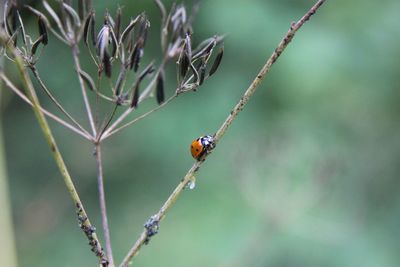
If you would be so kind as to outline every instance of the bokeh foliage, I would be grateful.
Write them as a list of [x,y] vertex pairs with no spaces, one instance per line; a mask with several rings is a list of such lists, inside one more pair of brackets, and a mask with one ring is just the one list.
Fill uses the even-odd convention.
[[[399,77],[400,63],[399,2],[395,0],[368,3],[359,1],[327,1],[315,17],[301,29],[250,102],[198,174],[196,190],[185,192],[161,225],[160,232],[135,260],[137,266],[367,266],[392,267],[400,262],[399,250],[400,198],[398,193],[400,164]],[[184,95],[162,110],[108,140],[104,149],[105,182],[114,252],[118,263],[138,236],[146,219],[157,210],[192,163],[188,148],[190,141],[200,135],[211,133],[217,129],[290,25],[291,21],[299,19],[314,1],[204,1],[194,25],[194,41],[215,34],[226,34],[224,59],[218,73],[196,92]],[[7,91],[2,99],[2,115],[10,190],[20,266],[93,266],[96,260],[90,253],[74,216],[71,202],[30,108]],[[52,123],[59,145],[93,221],[100,230],[93,148],[81,138]],[[38,67],[48,85],[72,113],[86,119],[69,51],[53,38],[44,53]],[[151,1],[119,1],[125,13],[134,16],[145,9],[151,20],[150,39],[145,57],[149,60],[160,55],[158,11]],[[118,4],[110,1],[94,1],[98,21],[106,8],[113,14]],[[167,74],[169,94],[175,89],[175,77]],[[143,111],[154,103],[141,105]]]

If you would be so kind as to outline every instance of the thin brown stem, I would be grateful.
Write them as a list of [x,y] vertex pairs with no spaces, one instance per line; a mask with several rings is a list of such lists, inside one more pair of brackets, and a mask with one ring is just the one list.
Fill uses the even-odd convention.
[[101,215],[103,231],[104,235],[105,242],[106,254],[108,258],[110,267],[115,267],[114,263],[111,242],[110,233],[107,214],[106,207],[106,203],[104,187],[104,182],[102,162],[101,145],[97,143],[95,147],[95,154],[98,173],[97,177],[98,179],[98,183],[99,199]]
[[81,89],[84,102],[87,114],[92,131],[93,136],[96,136],[96,128],[93,117],[92,111],[87,94],[84,82],[80,74],[81,70],[78,54],[79,54],[79,49],[77,45],[76,44],[72,46],[72,54],[79,82]]
[[79,123],[68,113],[54,96],[46,86],[42,80],[37,70],[36,66],[32,65],[31,64],[30,68],[34,76],[37,80],[38,81],[40,86],[50,99],[64,115],[70,119],[81,131],[90,136],[90,134],[82,127],[80,123]]
[[[216,143],[220,140],[233,121],[246,104],[250,98],[254,93],[273,65],[284,50],[293,38],[295,34],[326,0],[320,0],[297,22],[292,24],[289,30],[260,71],[254,80],[247,89],[242,97],[221,126],[216,133],[214,137]],[[167,211],[171,208],[190,181],[192,181],[195,174],[203,163],[206,157],[202,161],[198,161],[192,166],[161,208],[158,213],[152,216],[152,221],[157,223],[157,228],[159,222],[163,219]],[[148,229],[145,228],[138,239],[125,257],[120,266],[125,267],[131,264],[131,260],[138,252],[144,243],[148,242],[150,237],[148,233]]]
[[102,140],[103,140],[108,137],[110,132],[112,132],[127,116],[135,109],[131,107],[130,107],[124,112],[123,112],[103,134]]
[[111,110],[111,114],[108,117],[106,122],[102,128],[100,130],[97,138],[96,139],[98,143],[101,139],[105,131],[111,122],[115,115],[116,111],[118,107],[118,106],[119,105],[115,104],[112,111]]
[[[60,124],[78,134],[88,140],[93,140],[92,136],[90,134],[83,132],[77,128],[68,123],[55,115],[45,109],[41,107],[40,108],[40,109],[45,115],[54,120]],[[18,96],[24,101],[31,106],[33,106],[32,102],[28,99],[28,97],[23,94],[4,74],[5,73],[0,73],[0,77],[4,82],[7,86],[9,88]]]
[[[175,94],[169,98],[164,102],[155,108],[141,115],[121,126],[115,129],[111,129],[112,125],[108,130],[105,131],[100,141],[102,141],[114,134],[136,122],[146,117],[152,113],[162,108],[174,99],[177,95]],[[128,115],[130,114],[130,109],[134,110],[132,109],[134,108],[130,108],[117,119],[121,119],[121,121]]]

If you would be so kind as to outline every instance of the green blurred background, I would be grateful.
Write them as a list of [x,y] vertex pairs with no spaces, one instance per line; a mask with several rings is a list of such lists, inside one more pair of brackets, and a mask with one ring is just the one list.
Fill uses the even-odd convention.
[[[293,266],[390,267],[400,265],[400,197],[398,193],[400,165],[400,48],[400,2],[396,0],[375,1],[328,1],[298,33],[247,106],[234,123],[197,175],[197,185],[194,190],[185,191],[161,225],[160,231],[134,260],[134,266],[219,266],[251,266],[286,267]],[[288,29],[291,22],[301,17],[315,1],[287,1],[261,0],[243,1],[231,0],[209,1],[204,0],[194,26],[194,41],[199,41],[215,34],[226,34],[224,59],[219,71],[196,92],[182,95],[161,111],[157,112],[107,141],[103,149],[106,191],[114,254],[118,264],[142,230],[144,222],[158,210],[193,162],[188,150],[191,140],[201,135],[215,132]],[[45,141],[30,108],[7,90],[2,90],[1,109],[8,183],[19,266],[96,266],[96,259],[89,250],[86,239],[78,227],[73,206]],[[101,228],[97,197],[95,164],[91,144],[51,121],[56,138],[88,212],[97,228]],[[86,119],[77,80],[73,73],[70,51],[53,38],[38,65],[44,80],[69,110],[82,121]],[[152,1],[121,1],[94,1],[98,22],[107,8],[113,15],[118,4],[124,7],[125,20],[145,10],[152,22],[145,59],[159,58],[159,14]],[[168,77],[168,94],[175,88],[175,78],[172,67]],[[138,108],[145,110],[156,104],[151,100]],[[36,31],[34,18],[30,17],[32,31]],[[49,102],[43,98],[43,105],[50,106]],[[85,69],[90,66],[89,62],[83,62]]]

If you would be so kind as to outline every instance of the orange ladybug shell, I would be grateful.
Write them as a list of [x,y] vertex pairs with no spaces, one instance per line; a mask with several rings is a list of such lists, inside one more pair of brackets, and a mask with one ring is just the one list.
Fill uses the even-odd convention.
[[192,158],[199,159],[204,153],[206,148],[203,145],[201,141],[201,138],[198,138],[192,142],[191,145],[191,155],[194,157]]
[[215,146],[214,137],[210,135],[205,135],[207,136],[202,136],[198,138],[191,143],[191,153],[194,159],[200,160],[206,154],[210,152]]

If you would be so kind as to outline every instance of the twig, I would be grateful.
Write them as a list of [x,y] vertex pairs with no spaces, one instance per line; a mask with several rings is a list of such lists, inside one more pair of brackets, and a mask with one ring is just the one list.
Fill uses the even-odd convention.
[[106,120],[106,121],[99,131],[98,136],[96,138],[96,142],[100,142],[98,141],[102,140],[102,137],[105,131],[111,122],[115,115],[117,110],[118,106],[119,105],[115,104],[110,114]]
[[93,136],[96,136],[96,127],[94,121],[92,112],[90,104],[88,99],[87,94],[85,87],[84,82],[80,74],[81,70],[81,69],[78,56],[79,50],[79,49],[76,43],[72,47],[72,53],[76,71],[77,71],[77,74],[79,81],[86,110],[91,128],[92,130]]
[[[73,131],[88,140],[92,140],[94,139],[90,135],[83,132],[65,121],[41,107],[40,108],[41,110],[45,115],[54,120],[65,127]],[[31,106],[33,106],[32,102],[8,79],[4,74],[5,73],[0,73],[0,77],[4,82],[7,86],[9,88],[18,96],[24,101]]]
[[77,191],[59,150],[44,114],[41,109],[41,105],[37,96],[31,80],[24,66],[23,60],[12,45],[7,43],[7,37],[0,30],[0,40],[2,45],[6,46],[9,51],[13,54],[18,71],[22,79],[22,81],[25,87],[26,93],[32,104],[35,115],[42,130],[45,138],[49,145],[53,156],[61,174],[63,176],[64,182],[77,209],[77,214],[81,229],[83,230],[89,241],[92,250],[99,259],[101,264],[104,266],[108,266],[108,261],[104,254],[102,247],[95,232],[95,228],[91,223],[84,208]]
[[41,87],[50,99],[64,115],[70,119],[79,129],[87,135],[90,136],[90,134],[68,113],[58,101],[54,96],[48,89],[44,83],[39,75],[39,74],[35,65],[30,65],[32,66],[29,66],[34,76],[37,80],[39,83]]
[[103,170],[102,163],[101,147],[99,143],[97,143],[95,147],[95,153],[96,161],[98,172],[98,184],[99,198],[101,214],[102,223],[104,235],[105,242],[106,254],[108,258],[110,267],[115,267],[114,263],[111,242],[110,233],[106,208],[106,204],[104,186]]
[[[136,122],[146,117],[152,113],[160,109],[166,105],[174,99],[174,98],[178,95],[174,94],[164,102],[158,106],[151,110],[150,110],[121,126],[119,128],[113,129],[112,126],[106,131],[104,133],[100,141],[102,141],[114,134]],[[129,110],[132,109],[132,110],[134,109],[130,108],[118,118],[118,120],[122,117],[123,120],[130,112]],[[121,119],[120,122],[122,121]]]
[[[292,24],[289,30],[260,71],[254,80],[247,89],[242,97],[233,109],[230,114],[215,134],[215,142],[218,142],[231,124],[234,119],[243,108],[254,93],[273,65],[284,50],[293,38],[295,34],[303,25],[316,11],[326,0],[320,0],[297,22]],[[205,159],[202,161],[197,161],[190,169],[175,189],[161,208],[158,213],[151,217],[152,221],[156,223],[158,228],[158,223],[162,220],[166,213],[173,205],[179,196],[183,191],[187,185],[193,178],[195,174],[203,163]],[[149,241],[148,228],[145,228],[138,239],[125,257],[120,266],[123,267],[130,265],[132,259],[138,252],[143,244]]]

